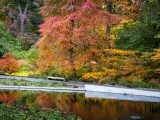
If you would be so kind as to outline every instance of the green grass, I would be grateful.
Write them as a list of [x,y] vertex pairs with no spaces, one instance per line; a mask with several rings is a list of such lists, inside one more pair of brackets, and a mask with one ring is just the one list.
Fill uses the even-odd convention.
[[21,80],[11,79],[0,79],[0,85],[5,85],[20,86],[33,86],[48,87],[70,87],[68,86],[63,83],[54,83],[42,82],[38,82],[26,81],[22,79]]
[[38,108],[40,109],[32,108],[22,108],[21,106],[21,108],[14,106],[10,106],[6,104],[0,104],[0,116],[1,120],[81,120],[81,119],[73,115],[64,113],[64,112],[54,109],[50,109]]

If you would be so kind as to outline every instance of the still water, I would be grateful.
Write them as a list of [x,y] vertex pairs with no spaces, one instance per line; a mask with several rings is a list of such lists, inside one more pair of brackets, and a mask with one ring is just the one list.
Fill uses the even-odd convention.
[[104,99],[90,98],[86,98],[84,94],[78,93],[63,93],[43,92],[28,92],[8,91],[0,91],[0,103],[6,103],[10,105],[14,105],[17,104],[26,107],[42,107],[49,108],[53,109],[54,108],[62,110],[68,113],[71,113],[76,115],[84,119],[85,120],[160,120],[160,103],[140,102],[129,101],[123,100]]

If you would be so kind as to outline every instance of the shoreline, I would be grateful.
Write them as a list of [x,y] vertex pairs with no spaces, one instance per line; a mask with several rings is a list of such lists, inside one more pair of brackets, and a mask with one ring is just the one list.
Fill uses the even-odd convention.
[[65,92],[70,92],[83,93],[88,92],[97,93],[95,92],[101,93],[118,94],[128,95],[137,96],[154,97],[160,98],[160,90],[158,89],[139,88],[131,88],[120,86],[115,85],[111,85],[105,84],[105,85],[82,83],[84,82],[77,82],[73,81],[67,82],[53,81],[44,79],[30,78],[24,77],[12,76],[8,76],[0,75],[0,79],[6,79],[10,78],[13,79],[22,79],[27,81],[42,82],[48,82],[59,83],[63,83],[67,85],[76,86],[78,87],[74,88],[76,87],[45,87],[27,86],[14,86],[4,85],[0,85],[0,89],[3,90],[22,90],[39,91],[48,91]]

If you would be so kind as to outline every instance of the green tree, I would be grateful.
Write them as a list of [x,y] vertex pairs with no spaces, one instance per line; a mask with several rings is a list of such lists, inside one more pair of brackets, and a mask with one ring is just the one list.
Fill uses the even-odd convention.
[[21,36],[21,37],[26,48],[30,47],[33,43],[35,43],[38,38],[37,36],[39,35],[38,31],[38,27],[42,22],[41,15],[40,17],[39,11],[39,7],[42,6],[42,0],[0,0],[0,19],[6,22],[7,27],[10,32],[15,36]]
[[113,30],[113,35],[114,33],[117,39],[115,40],[116,46],[119,49],[124,49],[128,50],[128,49],[144,51],[153,51],[153,49],[160,47],[160,12],[159,14],[160,8],[160,2],[157,0],[149,0],[145,2],[145,5],[144,5],[142,14],[138,17],[138,20],[134,22],[125,23],[119,24],[121,25],[116,27],[119,28],[120,26],[124,29],[118,29],[117,32],[115,27]]
[[7,30],[5,27],[4,23],[0,21],[0,59],[2,57],[4,53],[9,52],[20,49],[21,45],[21,44],[18,39],[14,38]]

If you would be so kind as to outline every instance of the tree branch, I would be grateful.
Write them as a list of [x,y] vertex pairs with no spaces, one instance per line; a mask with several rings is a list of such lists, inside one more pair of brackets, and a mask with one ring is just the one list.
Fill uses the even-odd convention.
[[18,2],[18,7],[20,14],[22,14],[22,10],[20,4]]
[[29,0],[28,0],[23,14],[26,14],[28,9],[29,4]]

